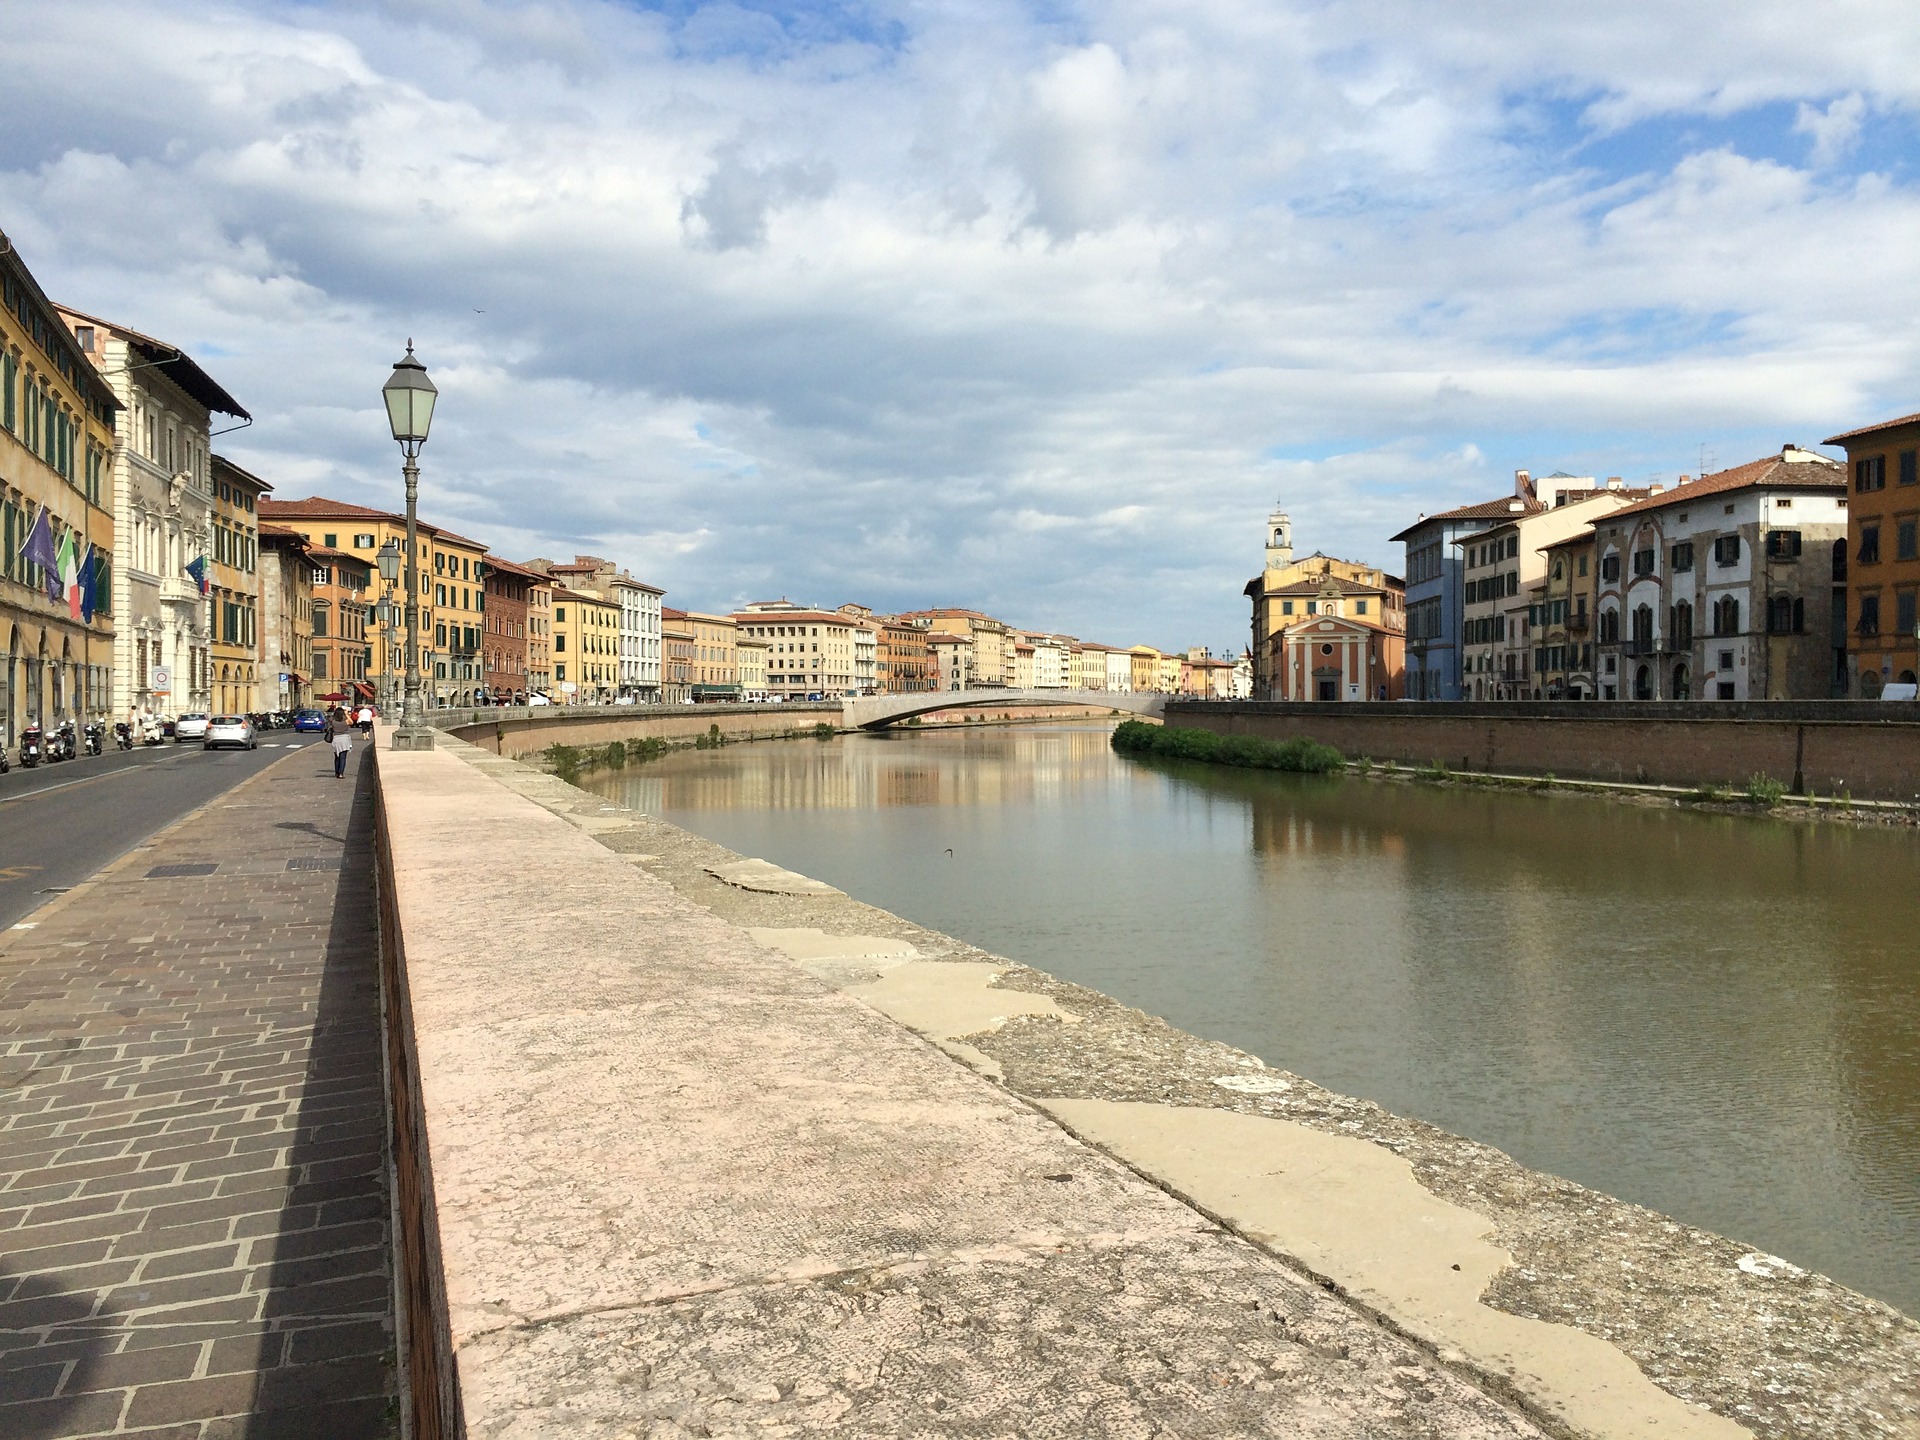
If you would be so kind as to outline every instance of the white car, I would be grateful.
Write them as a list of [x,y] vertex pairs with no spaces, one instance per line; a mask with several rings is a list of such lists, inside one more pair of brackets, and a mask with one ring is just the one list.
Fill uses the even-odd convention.
[[257,749],[256,733],[250,719],[241,715],[222,715],[203,720],[203,749],[210,750],[228,746],[250,750]]
[[537,691],[529,695],[527,703],[530,706],[551,706],[554,702],[547,696]]
[[183,742],[190,739],[203,739],[206,735],[209,723],[209,716],[203,712],[191,712],[180,715],[176,720],[174,730],[176,742]]

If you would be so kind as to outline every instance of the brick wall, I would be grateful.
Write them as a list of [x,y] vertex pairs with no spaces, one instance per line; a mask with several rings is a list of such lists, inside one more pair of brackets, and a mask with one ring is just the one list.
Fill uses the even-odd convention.
[[755,706],[694,706],[686,705],[504,708],[431,712],[431,723],[477,746],[514,759],[534,755],[557,743],[581,748],[602,747],[614,741],[646,738],[689,739],[709,733],[709,726],[718,725],[723,736],[742,739],[775,735],[794,728],[809,728],[823,721],[839,727],[842,713],[838,702]]
[[1860,799],[1912,800],[1920,796],[1920,706],[1861,702],[1633,703],[1383,704],[1171,703],[1167,706],[1166,724],[1280,739],[1302,735],[1339,748],[1346,755],[1415,766],[1441,762],[1451,768],[1646,783],[1743,785],[1754,773],[1765,773],[1797,789],[1827,795],[1844,791]]

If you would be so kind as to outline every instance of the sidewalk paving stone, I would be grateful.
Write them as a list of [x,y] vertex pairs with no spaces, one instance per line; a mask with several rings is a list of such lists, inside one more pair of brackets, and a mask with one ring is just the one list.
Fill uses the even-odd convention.
[[357,752],[351,783],[336,782],[324,758],[296,751],[26,919],[33,927],[0,932],[0,1435],[10,1440],[126,1435],[212,1440],[312,1435],[341,1440],[398,1436],[370,772]]

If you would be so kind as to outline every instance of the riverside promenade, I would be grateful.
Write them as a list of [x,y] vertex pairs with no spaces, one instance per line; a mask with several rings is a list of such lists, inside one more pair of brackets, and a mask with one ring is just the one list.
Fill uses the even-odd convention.
[[321,1439],[398,1436],[372,840],[372,771],[362,750],[346,783],[333,780],[330,756],[318,745],[300,748],[0,934],[0,1435],[12,1439],[120,1435],[160,1440]]

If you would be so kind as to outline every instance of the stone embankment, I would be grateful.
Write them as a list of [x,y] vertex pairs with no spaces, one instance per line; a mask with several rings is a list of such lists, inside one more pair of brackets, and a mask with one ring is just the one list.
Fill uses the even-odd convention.
[[593,796],[528,767],[455,742],[433,754],[379,754],[389,917],[403,989],[392,1006],[402,1038],[395,1086],[419,1134],[401,1145],[412,1297],[415,1434],[461,1414],[471,1435],[1146,1434],[1883,1437],[1920,1435],[1920,1327],[1894,1310],[1773,1257],[1519,1165],[1502,1153],[1326,1090],[1282,1069]]
[[1571,777],[1598,781],[1739,789],[1756,775],[1770,777],[1794,793],[1909,803],[1920,800],[1920,706],[1910,702],[1372,702],[1339,704],[1169,701],[1165,724],[1275,740],[1302,737],[1333,746],[1348,756],[1412,767],[1440,765],[1460,770]]

